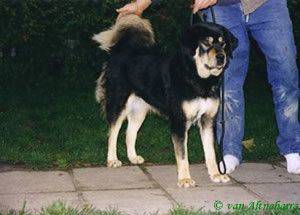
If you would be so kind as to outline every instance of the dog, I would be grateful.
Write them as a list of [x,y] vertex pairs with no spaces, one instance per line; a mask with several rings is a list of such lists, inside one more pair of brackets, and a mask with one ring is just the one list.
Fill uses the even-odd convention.
[[204,149],[206,164],[210,178],[215,182],[226,182],[230,180],[228,176],[219,174],[214,147],[214,120],[219,108],[219,91],[221,77],[228,64],[234,50],[239,42],[224,26],[212,23],[202,23],[196,24],[186,29],[181,38],[181,45],[175,53],[170,55],[157,54],[153,30],[149,21],[134,15],[128,15],[121,18],[109,29],[93,36],[93,40],[99,42],[101,49],[107,51],[110,55],[108,61],[104,64],[102,73],[97,81],[96,93],[96,100],[102,104],[109,126],[107,167],[119,167],[123,164],[117,158],[117,137],[123,121],[127,118],[128,124],[126,135],[127,156],[132,164],[141,164],[145,161],[142,156],[137,155],[135,147],[137,133],[149,111],[153,111],[167,117],[170,123],[171,137],[174,147],[177,166],[179,187],[188,187],[196,185],[190,176],[187,146],[189,128],[194,124],[198,124]]

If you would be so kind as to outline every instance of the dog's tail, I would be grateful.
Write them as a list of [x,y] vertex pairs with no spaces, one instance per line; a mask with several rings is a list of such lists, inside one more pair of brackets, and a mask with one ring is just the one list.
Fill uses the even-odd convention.
[[107,100],[106,95],[106,86],[107,68],[107,63],[104,63],[102,67],[102,71],[100,76],[99,77],[96,82],[96,86],[95,93],[96,102],[100,104],[101,110],[100,112],[103,117],[106,117],[106,104]]
[[99,78],[97,79],[96,84],[95,97],[97,102],[102,104],[103,105],[102,107],[105,112],[105,110],[104,109],[106,100],[105,97],[105,87],[106,77],[106,73],[107,65],[105,64],[103,64],[102,72]]
[[143,47],[147,47],[151,46],[155,43],[154,36],[151,24],[147,19],[143,19],[136,15],[131,14],[122,17],[109,29],[93,36],[93,40],[100,43],[100,48],[105,51],[109,52],[116,48],[120,46],[121,50],[125,50],[129,48],[130,50]]

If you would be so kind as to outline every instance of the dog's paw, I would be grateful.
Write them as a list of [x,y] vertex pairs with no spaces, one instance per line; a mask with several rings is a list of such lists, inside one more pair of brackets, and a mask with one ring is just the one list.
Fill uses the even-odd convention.
[[122,162],[118,160],[111,160],[107,161],[107,167],[113,168],[117,168],[122,166]]
[[177,187],[183,188],[194,187],[195,185],[195,181],[189,178],[185,178],[187,179],[182,179],[178,181],[177,185],[179,186]]
[[211,180],[216,183],[225,183],[230,181],[230,180],[229,176],[225,174],[226,175],[217,174],[216,175],[210,176]]
[[144,163],[144,158],[143,157],[138,155],[139,156],[137,156],[133,158],[129,158],[130,162],[133,164],[140,164]]

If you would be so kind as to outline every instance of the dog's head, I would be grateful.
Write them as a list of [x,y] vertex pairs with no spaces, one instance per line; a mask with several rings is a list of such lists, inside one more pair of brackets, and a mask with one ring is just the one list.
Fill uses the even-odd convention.
[[188,28],[183,35],[182,40],[182,46],[183,52],[191,58],[195,63],[197,70],[198,75],[202,78],[207,78],[211,76],[219,76],[226,67],[229,61],[229,58],[232,58],[232,54],[234,50],[238,45],[238,41],[236,37],[228,30],[224,27],[220,25],[212,23],[205,22],[194,25]]

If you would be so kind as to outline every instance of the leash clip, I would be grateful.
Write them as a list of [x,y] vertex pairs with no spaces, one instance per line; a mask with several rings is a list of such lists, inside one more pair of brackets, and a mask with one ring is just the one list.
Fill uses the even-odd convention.
[[[204,14],[202,10],[197,11],[194,15],[194,13],[191,13],[190,21],[190,25],[193,25],[194,23],[194,16],[197,14],[199,18],[200,22],[207,22],[206,15],[207,14]],[[216,20],[214,11],[212,6],[209,7],[212,17],[212,22],[215,23],[216,23]]]
[[191,27],[195,22],[194,21],[194,16],[197,15],[197,18],[198,16],[200,22],[206,22],[206,20],[205,16],[203,12],[199,10],[199,11],[194,14],[195,13],[191,13],[190,22]]

